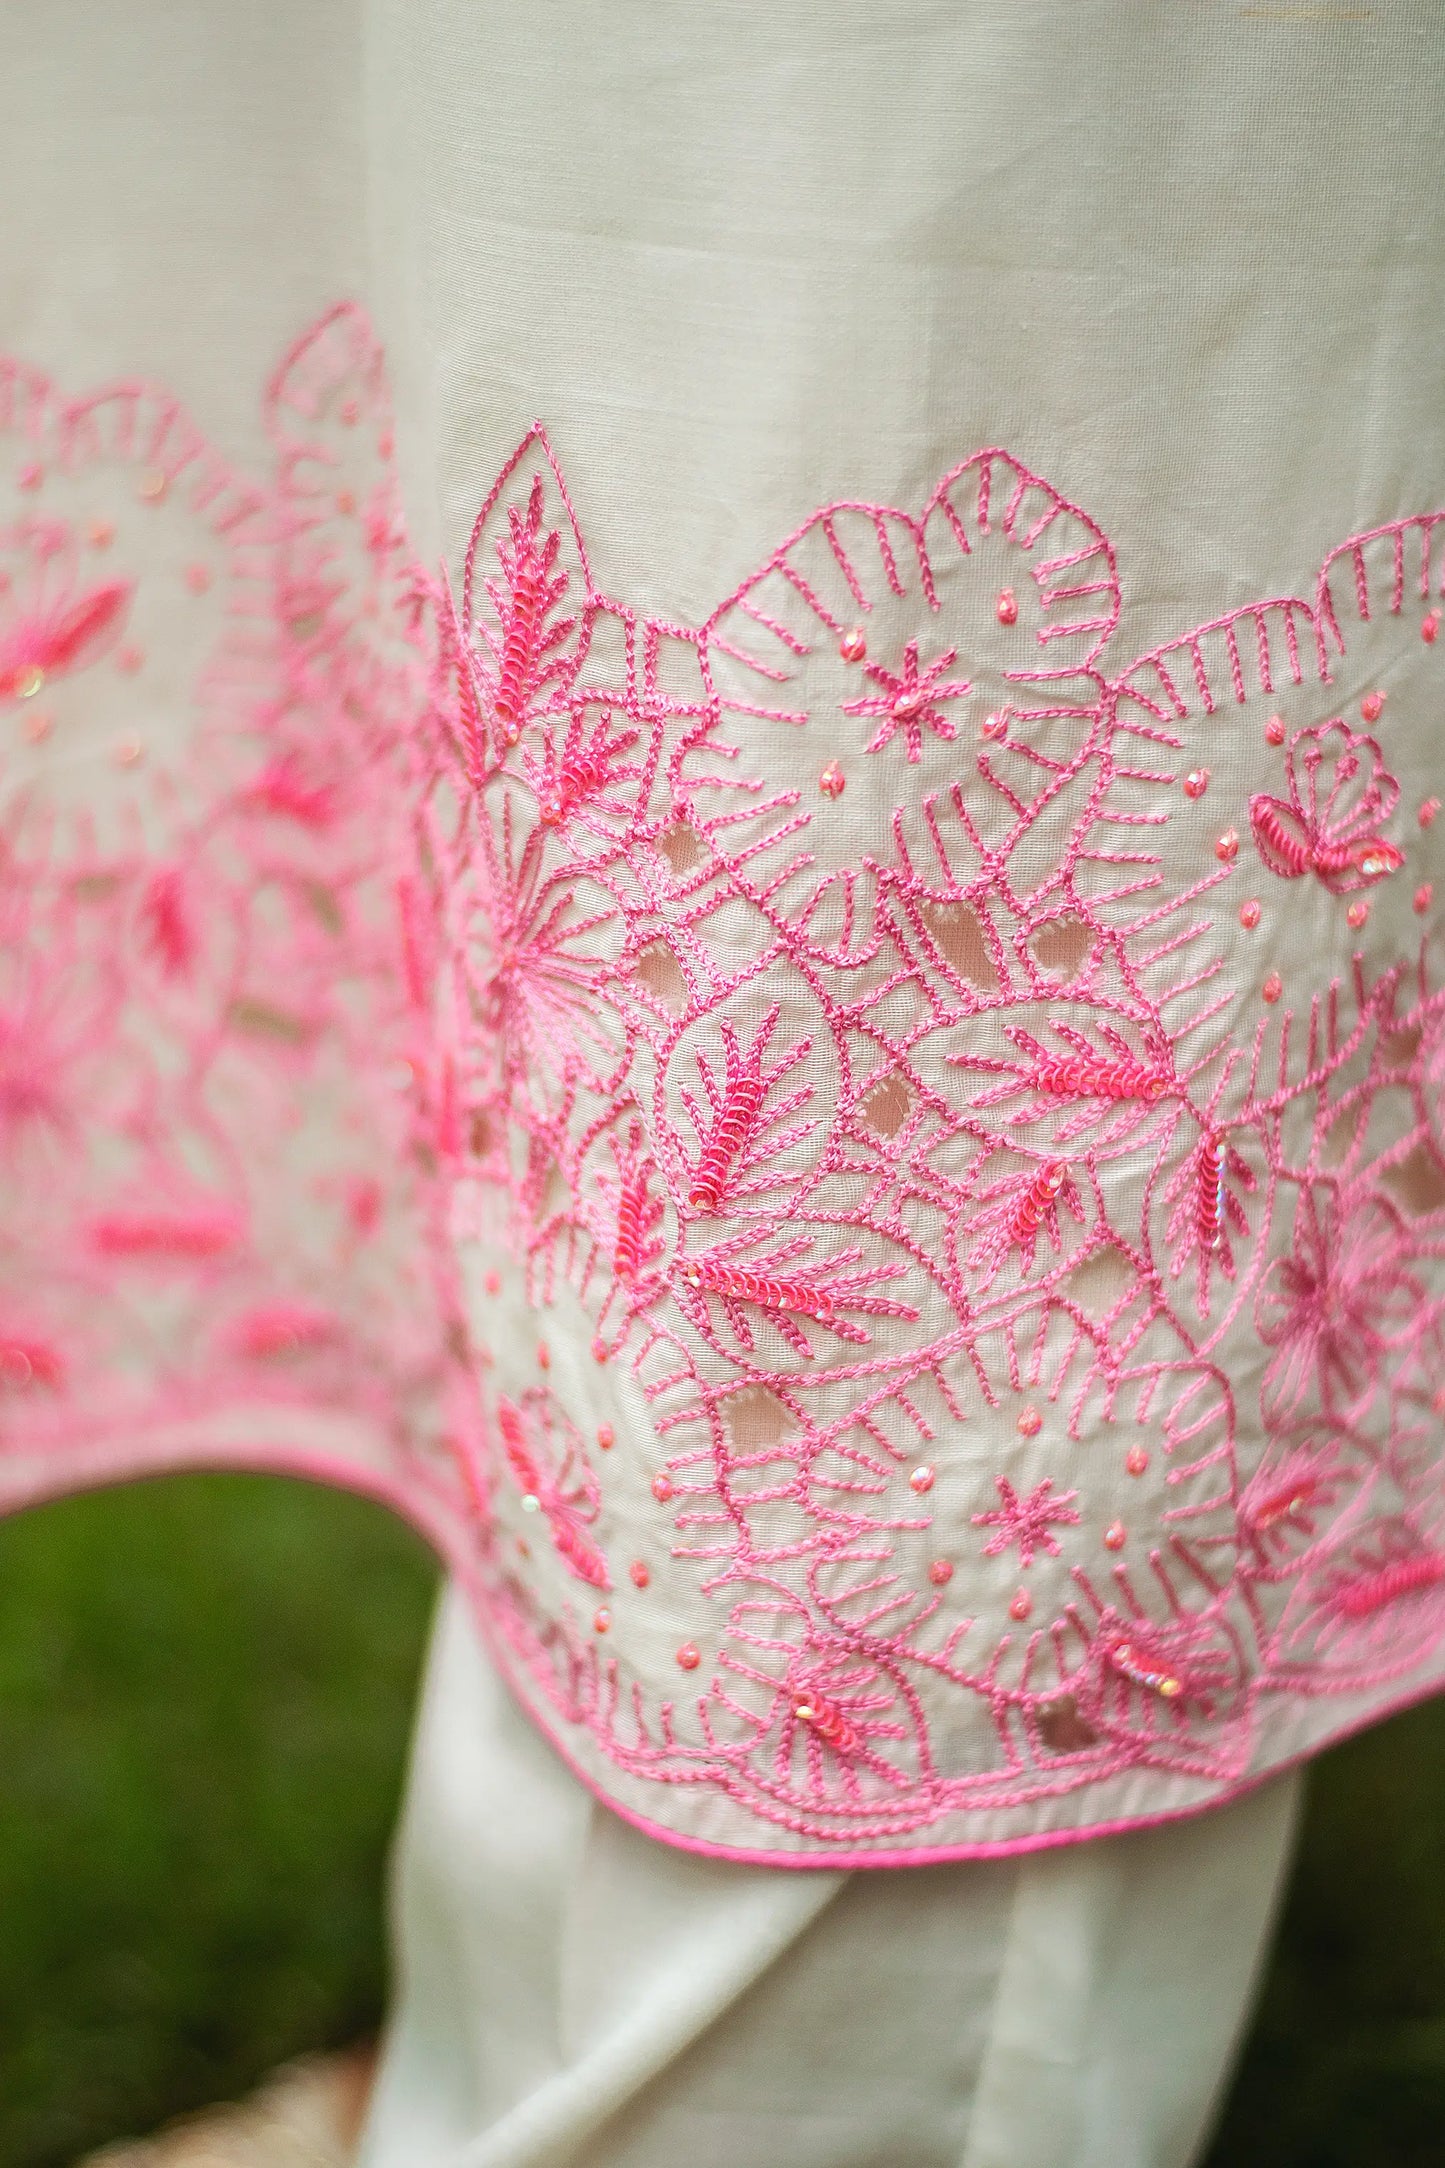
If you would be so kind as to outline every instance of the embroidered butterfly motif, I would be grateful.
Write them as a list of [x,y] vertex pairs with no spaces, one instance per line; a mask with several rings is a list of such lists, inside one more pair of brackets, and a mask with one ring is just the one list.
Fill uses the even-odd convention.
[[1346,894],[1379,882],[1404,864],[1403,852],[1380,833],[1399,800],[1399,784],[1385,771],[1379,745],[1372,737],[1353,732],[1338,718],[1298,732],[1285,752],[1288,799],[1258,793],[1250,802],[1250,819],[1257,847],[1268,869],[1284,879],[1299,879],[1314,874],[1333,894]]

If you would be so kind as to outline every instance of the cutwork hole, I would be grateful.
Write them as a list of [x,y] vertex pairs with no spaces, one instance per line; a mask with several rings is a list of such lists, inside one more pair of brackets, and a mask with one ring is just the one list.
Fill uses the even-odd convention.
[[722,1406],[731,1445],[740,1452],[778,1444],[791,1433],[795,1427],[793,1415],[773,1392],[762,1386],[747,1386],[728,1396]]
[[1061,916],[1043,922],[1035,928],[1029,938],[1029,946],[1039,967],[1066,982],[1075,980],[1092,956],[1095,943],[1093,931],[1084,919],[1072,916]]
[[685,977],[673,952],[665,942],[658,941],[651,944],[639,953],[635,966],[636,976],[656,999],[675,1016],[685,1013],[690,1004],[690,991]]
[[998,975],[979,914],[965,902],[924,903],[920,914],[942,957],[960,976],[981,991],[995,991],[999,985]]
[[1418,1143],[1406,1158],[1388,1168],[1382,1176],[1383,1183],[1409,1211],[1416,1215],[1435,1211],[1445,1204],[1445,1171],[1425,1144]]
[[675,874],[684,874],[700,863],[706,854],[706,846],[694,828],[686,821],[675,821],[661,831],[657,839],[657,847]]
[[912,1105],[912,1094],[906,1081],[896,1073],[882,1078],[869,1089],[860,1102],[859,1111],[861,1119],[882,1136],[894,1137],[903,1127]]

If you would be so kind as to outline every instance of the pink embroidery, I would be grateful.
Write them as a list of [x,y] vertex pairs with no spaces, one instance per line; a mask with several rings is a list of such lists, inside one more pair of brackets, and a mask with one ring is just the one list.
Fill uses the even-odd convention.
[[[1339,720],[1297,733],[1286,753],[1287,801],[1260,794],[1250,801],[1251,820],[1258,849],[1270,871],[1292,880],[1313,873],[1334,893],[1341,894],[1381,880],[1404,864],[1404,853],[1378,832],[1399,801],[1399,785],[1384,769],[1380,748],[1373,739],[1352,732]],[[1331,768],[1328,788],[1323,787],[1322,769]]]
[[[919,512],[839,501],[804,523],[700,626],[655,619],[596,587],[573,504],[541,432],[528,436],[482,504],[457,600],[411,564],[398,520],[380,359],[358,314],[337,310],[296,347],[269,390],[270,476],[238,481],[166,397],[132,385],[72,405],[11,370],[0,416],[35,475],[0,546],[0,696],[26,718],[0,820],[0,1172],[7,1188],[0,1326],[0,1477],[16,1497],[169,1455],[301,1466],[398,1499],[466,1575],[526,1697],[629,1812],[655,1788],[671,1820],[833,1860],[979,1847],[1226,1795],[1276,1756],[1271,1710],[1288,1697],[1311,1744],[1416,1680],[1445,1639],[1445,1530],[1434,1473],[1445,1328],[1445,1012],[1428,925],[1335,908],[1433,847],[1426,807],[1402,842],[1382,745],[1339,720],[1332,673],[1393,686],[1384,744],[1403,740],[1404,654],[1441,597],[1438,517],[1396,522],[1335,552],[1311,597],[1267,599],[1106,670],[1121,599],[1114,550],[1094,522],[1006,452],[989,448],[947,473]],[[1298,908],[1320,909],[1317,963],[1264,972],[1265,904],[1229,892],[1251,844]],[[183,730],[153,691],[158,560],[196,666]],[[97,744],[88,700],[131,661],[119,736]],[[105,756],[106,791],[76,784],[80,751]]]

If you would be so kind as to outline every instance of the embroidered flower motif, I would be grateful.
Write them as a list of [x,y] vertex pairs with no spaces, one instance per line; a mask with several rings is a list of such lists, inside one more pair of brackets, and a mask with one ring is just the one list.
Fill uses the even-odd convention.
[[1060,1546],[1051,1531],[1054,1525],[1078,1525],[1081,1517],[1071,1506],[1078,1493],[1072,1490],[1052,1497],[1053,1479],[1045,1478],[1025,1497],[1020,1497],[1007,1477],[1000,1475],[995,1480],[1001,1503],[997,1509],[973,1516],[974,1525],[997,1530],[983,1547],[984,1556],[998,1556],[1017,1545],[1021,1567],[1031,1566],[1037,1548],[1052,1556],[1060,1555]]
[[1297,732],[1284,754],[1288,799],[1259,794],[1250,803],[1251,824],[1261,857],[1272,872],[1291,880],[1313,874],[1334,894],[1346,894],[1377,883],[1404,864],[1403,852],[1380,833],[1399,800],[1399,784],[1385,769],[1379,744],[1370,736],[1354,732],[1339,719]]
[[1274,1352],[1265,1372],[1262,1399],[1266,1421],[1277,1430],[1313,1392],[1324,1410],[1345,1414],[1368,1396],[1386,1353],[1407,1335],[1424,1302],[1424,1288],[1412,1265],[1401,1217],[1379,1196],[1369,1195],[1343,1207],[1333,1196],[1308,1187],[1299,1194],[1292,1255],[1276,1261],[1262,1286],[1257,1307],[1260,1338]]
[[132,583],[120,579],[87,584],[80,573],[76,546],[67,529],[56,522],[33,522],[0,535],[0,700],[29,701],[53,681],[89,666],[110,649],[119,637],[133,592]]
[[865,749],[870,753],[881,751],[901,728],[910,764],[921,759],[924,729],[949,742],[957,736],[956,722],[944,712],[942,703],[965,697],[973,688],[969,680],[944,677],[958,657],[956,649],[946,649],[926,669],[920,670],[918,640],[910,639],[903,649],[901,669],[896,673],[877,663],[866,664],[865,674],[878,692],[843,702],[844,714],[881,718],[879,727]]

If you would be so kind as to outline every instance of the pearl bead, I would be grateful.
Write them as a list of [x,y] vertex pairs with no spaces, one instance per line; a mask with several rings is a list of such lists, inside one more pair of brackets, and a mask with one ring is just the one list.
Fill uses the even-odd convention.
[[1239,922],[1245,930],[1253,930],[1259,925],[1262,913],[1261,905],[1258,900],[1251,899],[1242,905],[1239,914]]
[[1363,698],[1361,702],[1361,715],[1366,724],[1372,724],[1379,720],[1387,695],[1382,691],[1374,691]]
[[1136,1443],[1130,1447],[1126,1455],[1125,1464],[1128,1473],[1135,1477],[1143,1476],[1150,1464],[1150,1457],[1146,1448]]
[[1029,1405],[1022,1410],[1017,1418],[1016,1427],[1019,1434],[1025,1437],[1032,1437],[1038,1434],[1042,1426],[1043,1417],[1035,1407]]
[[851,665],[862,661],[867,654],[866,640],[863,628],[859,625],[852,628],[845,636],[839,646],[840,658]]
[[1215,855],[1221,862],[1230,863],[1237,857],[1240,846],[1240,841],[1237,831],[1230,829],[1221,834],[1215,845]]
[[1264,729],[1265,741],[1272,746],[1278,746],[1283,743],[1286,734],[1285,725],[1282,718],[1276,714],[1267,719]]
[[701,1662],[701,1654],[695,1645],[689,1642],[684,1644],[676,1651],[676,1661],[680,1668],[688,1672],[696,1670]]
[[954,1568],[950,1561],[943,1559],[936,1559],[930,1565],[928,1570],[930,1582],[939,1587],[946,1586],[953,1578]]
[[821,772],[819,779],[819,788],[829,799],[834,800],[841,796],[845,788],[845,778],[843,772],[836,762],[830,762]]
[[1270,1004],[1278,1003],[1283,991],[1283,984],[1280,975],[1276,972],[1271,972],[1264,981],[1261,990],[1263,999]]
[[651,1486],[652,1493],[657,1502],[665,1504],[675,1496],[675,1485],[666,1473],[660,1473],[653,1478]]
[[1033,1608],[1033,1598],[1028,1590],[1020,1588],[1009,1605],[1010,1616],[1015,1620],[1021,1622],[1029,1617]]
[[1116,1552],[1124,1546],[1126,1539],[1126,1529],[1121,1521],[1115,1520],[1105,1532],[1103,1540],[1106,1548],[1112,1552]]
[[998,621],[1001,625],[1012,626],[1018,619],[1018,604],[1012,588],[1004,588],[998,595],[996,605],[996,613]]
[[1190,772],[1185,778],[1183,788],[1186,796],[1194,801],[1201,798],[1207,790],[1210,779],[1210,771],[1205,767]]
[[922,1495],[928,1492],[933,1487],[935,1479],[935,1469],[925,1463],[914,1469],[909,1476],[909,1485],[915,1494]]

